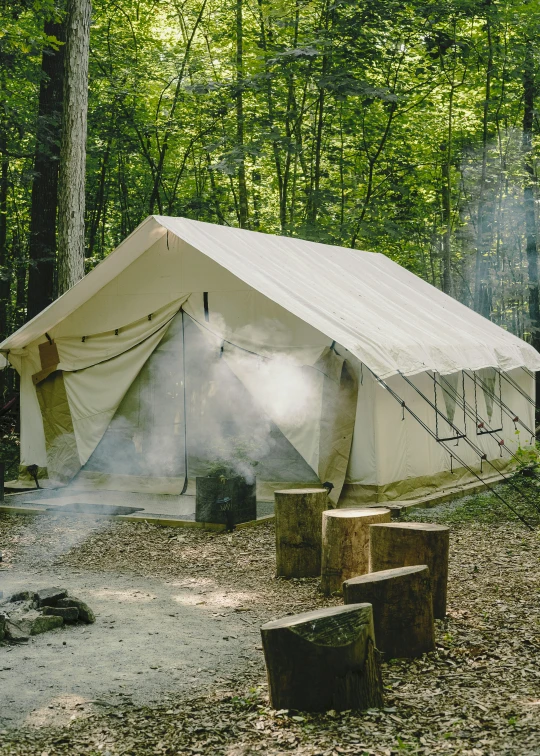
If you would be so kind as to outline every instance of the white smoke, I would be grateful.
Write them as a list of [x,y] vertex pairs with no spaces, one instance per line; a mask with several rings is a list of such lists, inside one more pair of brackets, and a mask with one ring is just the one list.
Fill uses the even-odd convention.
[[[290,457],[296,454],[285,439],[294,439],[306,425],[315,423],[320,411],[321,373],[301,360],[289,346],[292,336],[281,322],[272,320],[231,330],[220,315],[212,313],[211,322],[198,324],[186,314],[184,327],[185,349],[182,349],[181,317],[177,316],[164,339],[128,392],[109,428],[86,468],[116,475],[182,479],[185,473],[184,437],[187,432],[189,478],[205,473],[217,464],[223,463],[250,480],[265,468],[270,480],[280,480],[279,459],[285,464],[284,480],[291,480]],[[317,476],[297,454],[296,475],[300,481],[314,480]],[[184,380],[183,351],[185,355],[186,386]],[[187,411],[184,416],[184,389]]]

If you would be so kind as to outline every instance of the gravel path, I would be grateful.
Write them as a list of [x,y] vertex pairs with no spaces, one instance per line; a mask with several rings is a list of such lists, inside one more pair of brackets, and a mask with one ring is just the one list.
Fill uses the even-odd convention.
[[[84,599],[95,611],[98,620],[93,625],[67,627],[31,638],[28,644],[0,647],[0,727],[28,724],[36,725],[65,723],[75,716],[87,714],[104,701],[117,703],[125,698],[140,706],[159,699],[166,693],[174,695],[205,691],[240,671],[256,652],[259,637],[235,610],[237,602],[222,595],[209,603],[200,584],[129,574],[72,568],[59,563],[59,554],[47,559],[47,542],[63,535],[69,540],[74,523],[63,528],[64,521],[47,521],[43,518],[22,527],[16,517],[13,536],[20,561],[8,547],[3,570],[0,574],[0,586],[6,595],[20,590],[59,586]],[[42,541],[32,531],[39,522]]]

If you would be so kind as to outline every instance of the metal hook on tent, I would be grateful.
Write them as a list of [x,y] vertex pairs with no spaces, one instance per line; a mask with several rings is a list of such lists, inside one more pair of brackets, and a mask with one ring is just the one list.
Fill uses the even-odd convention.
[[498,442],[500,449],[500,455],[501,459],[503,457],[503,453],[504,439],[500,439]]
[[450,455],[450,471],[452,475],[453,473],[453,455]]
[[360,363],[360,385],[363,385],[363,363]]
[[406,404],[404,400],[401,402],[402,410],[402,421],[406,420],[405,419],[405,412]]
[[167,228],[166,235],[166,242],[167,250],[169,250],[169,232]]

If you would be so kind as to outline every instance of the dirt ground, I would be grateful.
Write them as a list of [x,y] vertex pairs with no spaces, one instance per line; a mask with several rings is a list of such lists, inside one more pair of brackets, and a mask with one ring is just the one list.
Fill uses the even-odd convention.
[[97,608],[96,625],[78,629],[62,629],[32,639],[25,647],[0,646],[0,754],[8,756],[54,756],[58,754],[192,754],[242,756],[253,753],[317,755],[352,754],[461,754],[471,756],[540,754],[540,545],[539,534],[488,510],[482,496],[429,510],[417,510],[412,518],[447,523],[452,527],[448,619],[437,623],[437,650],[417,661],[392,661],[382,666],[387,701],[383,710],[312,715],[291,711],[274,712],[269,708],[259,630],[262,621],[339,601],[321,597],[316,580],[276,580],[272,523],[228,535],[57,516],[33,517],[0,516],[0,547],[5,552],[0,587],[66,584]]

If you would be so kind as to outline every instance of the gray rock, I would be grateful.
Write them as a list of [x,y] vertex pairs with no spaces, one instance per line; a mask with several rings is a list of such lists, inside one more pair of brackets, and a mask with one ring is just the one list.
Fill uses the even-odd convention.
[[27,591],[20,591],[10,596],[10,602],[14,603],[24,601],[32,601],[34,597],[33,592]]
[[60,607],[76,607],[79,612],[79,619],[88,624],[95,622],[95,615],[91,608],[83,601],[75,597],[69,596],[66,598],[59,599],[57,606]]
[[7,619],[7,615],[0,613],[0,642],[4,639],[6,631],[5,631]]
[[27,642],[29,638],[28,634],[24,632],[16,625],[7,620],[5,624],[5,633],[8,639],[13,642],[18,643],[22,643]]
[[41,615],[33,621],[31,629],[31,635],[35,635],[55,629],[62,626],[64,622],[62,617],[54,615],[47,616],[45,615]]
[[40,616],[40,612],[30,608],[27,605],[9,613],[8,620],[26,635],[30,635],[33,623]]
[[67,591],[59,588],[46,588],[38,591],[33,594],[33,597],[39,607],[48,606],[56,606],[59,600],[60,600],[67,596]]
[[45,606],[43,609],[43,616],[54,616],[61,617],[65,623],[75,623],[79,618],[79,610],[76,606],[70,605],[72,606],[61,607],[57,606],[55,607]]

